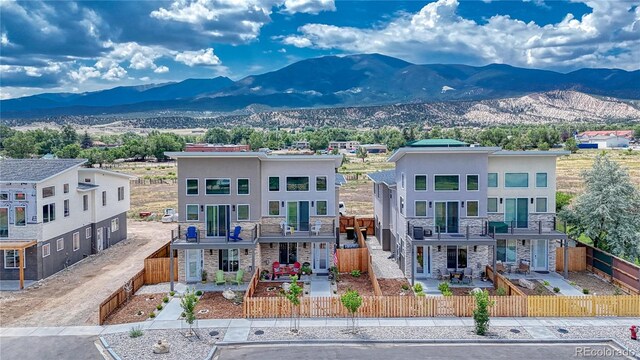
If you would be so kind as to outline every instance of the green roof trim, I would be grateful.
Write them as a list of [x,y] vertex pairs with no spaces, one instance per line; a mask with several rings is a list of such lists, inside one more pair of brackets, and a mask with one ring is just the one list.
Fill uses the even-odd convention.
[[419,140],[408,143],[406,146],[411,147],[465,147],[469,145],[464,142],[452,139],[422,139],[424,140]]

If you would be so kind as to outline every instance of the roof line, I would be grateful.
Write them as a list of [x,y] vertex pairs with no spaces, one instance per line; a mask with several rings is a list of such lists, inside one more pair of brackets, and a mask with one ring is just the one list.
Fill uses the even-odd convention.
[[0,183],[33,183],[37,184],[51,179],[61,174],[71,170],[75,168],[79,167],[84,164],[89,160],[85,159],[81,159],[82,161],[69,167],[50,176],[38,181],[31,180],[21,181],[12,181],[0,180]]

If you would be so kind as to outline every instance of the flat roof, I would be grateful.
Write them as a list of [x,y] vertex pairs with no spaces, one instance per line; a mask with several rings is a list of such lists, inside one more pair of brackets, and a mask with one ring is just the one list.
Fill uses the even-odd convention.
[[489,155],[492,156],[556,156],[554,157],[561,156],[570,155],[571,151],[550,151],[532,150],[518,151],[500,150]]
[[306,154],[294,155],[270,155],[263,152],[165,152],[165,155],[171,158],[177,159],[184,158],[256,158],[262,161],[333,161],[338,168],[341,164],[343,159],[342,155],[310,155]]
[[411,147],[465,147],[469,145],[464,142],[458,140],[452,139],[424,139],[422,140],[417,140],[406,144],[406,146]]
[[416,154],[457,153],[484,153],[491,154],[502,149],[499,147],[471,147],[467,146],[455,147],[442,147],[434,146],[432,147],[403,147],[396,150],[388,159],[389,162],[393,162],[397,161],[405,155],[408,154]]

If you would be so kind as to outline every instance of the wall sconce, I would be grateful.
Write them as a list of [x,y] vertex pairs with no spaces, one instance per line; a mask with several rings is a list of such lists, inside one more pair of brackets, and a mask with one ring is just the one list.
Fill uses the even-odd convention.
[[284,201],[281,202],[281,207],[284,207],[285,205]]
[[499,201],[501,205],[503,202],[503,198],[500,198]]
[[200,211],[203,212],[204,210],[204,205],[200,205]]
[[463,200],[461,203],[461,207],[464,208],[465,204],[465,203]]
[[522,246],[525,246],[525,241],[527,240],[522,240]]
[[314,207],[314,201],[311,201],[311,207]]
[[270,243],[270,248],[273,248],[273,243]]
[[473,250],[475,252],[477,252],[477,247],[478,246],[474,245]]
[[303,243],[303,248],[307,249],[306,248],[306,243]]
[[439,253],[441,250],[441,245],[438,245],[437,250]]
[[245,255],[248,255],[249,251],[248,253],[248,249],[245,249]]
[[534,198],[531,198],[530,201],[531,204],[534,204]]
[[433,202],[429,201],[429,208],[432,208],[432,203]]
[[236,209],[236,205],[232,205],[232,211],[234,211],[235,213]]
[[213,255],[213,249],[210,249],[210,255]]

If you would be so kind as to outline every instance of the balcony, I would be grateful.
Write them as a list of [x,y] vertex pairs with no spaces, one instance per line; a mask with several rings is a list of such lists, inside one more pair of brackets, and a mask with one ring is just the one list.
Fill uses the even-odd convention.
[[[203,236],[204,223],[194,223],[193,225],[187,226],[180,225],[172,230],[171,235],[171,247],[174,249],[217,249],[240,248],[254,248],[258,237],[258,225],[245,226],[236,225],[242,227],[239,236],[242,240],[235,240],[231,238],[234,232],[236,226],[232,226],[228,236]],[[195,226],[197,230],[194,236],[187,237],[188,227]]]
[[414,245],[495,245],[495,239],[485,232],[483,227],[482,231],[474,231],[474,228],[467,226],[461,229],[456,233],[444,233],[439,231],[439,227],[435,227],[435,232],[433,227],[428,227],[414,226],[408,223],[407,228],[407,236]]
[[304,222],[292,225],[288,224],[283,220],[278,224],[273,224],[263,223],[258,225],[258,237],[260,241],[272,241],[277,240],[281,242],[289,240],[294,241],[302,240],[313,241],[315,240],[320,241],[335,240],[336,234],[336,222],[333,218],[329,220],[325,219],[313,219],[309,222]]
[[488,221],[484,223],[484,232],[490,236],[497,239],[545,239],[566,239],[567,235],[558,229],[567,227],[561,227],[556,217],[550,220],[545,220],[521,222],[513,221]]

